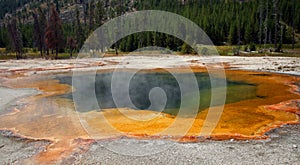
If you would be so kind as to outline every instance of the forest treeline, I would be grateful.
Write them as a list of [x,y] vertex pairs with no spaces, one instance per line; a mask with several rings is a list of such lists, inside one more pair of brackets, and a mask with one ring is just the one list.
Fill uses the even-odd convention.
[[[279,51],[281,48],[282,44],[293,44],[295,41],[295,33],[300,32],[300,2],[296,0],[187,0],[119,0],[53,0],[52,2],[44,0],[37,1],[23,0],[16,1],[6,0],[0,0],[0,5],[1,9],[0,16],[2,23],[0,26],[0,47],[5,47],[7,51],[12,51],[16,52],[18,58],[22,58],[23,48],[34,48],[40,51],[41,56],[52,54],[57,58],[58,52],[75,52],[79,50],[87,38],[95,29],[111,19],[129,12],[140,10],[161,10],[173,12],[183,16],[191,20],[200,26],[208,35],[216,45],[254,45],[261,48],[267,44],[274,44],[273,49]],[[162,33],[154,32],[144,32],[130,35],[117,42],[113,47],[125,52],[130,52],[146,46],[156,46],[165,47],[175,51],[180,51],[184,53],[193,53],[191,47],[179,39],[175,37]],[[71,18],[66,19],[62,18],[66,6],[73,6]],[[25,8],[19,8],[25,5]]]

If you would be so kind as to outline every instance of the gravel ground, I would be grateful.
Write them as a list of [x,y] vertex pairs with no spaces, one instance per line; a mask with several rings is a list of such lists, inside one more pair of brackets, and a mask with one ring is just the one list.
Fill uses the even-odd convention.
[[[0,164],[20,164],[23,160],[31,157],[42,151],[50,143],[43,141],[33,141],[26,139],[20,138],[14,135],[12,132],[3,130],[0,133]],[[0,116],[5,115],[10,112],[15,108],[23,107],[24,105],[21,98],[34,95],[41,93],[36,90],[32,89],[13,89],[2,87],[0,87]]]
[[[268,140],[258,141],[208,141],[197,143],[179,143],[170,141],[154,140],[144,140],[124,139],[112,141],[107,141],[94,143],[86,153],[82,154],[76,153],[56,164],[112,164],[116,165],[121,164],[164,164],[168,161],[168,164],[299,164],[300,160],[300,125],[287,125],[267,133],[272,137]],[[0,164],[22,164],[23,160],[31,157],[39,152],[44,150],[47,143],[42,141],[32,142],[16,138],[8,138],[3,136],[3,135],[7,136],[8,132],[1,132],[0,139]],[[142,147],[145,147],[159,144],[159,145],[148,150]],[[135,156],[142,154],[147,154],[149,153],[155,153],[144,156]]]
[[[70,157],[62,161],[61,164],[115,164],[113,165],[124,164],[175,164],[296,164],[300,164],[300,125],[286,125],[279,129],[275,129],[268,133],[271,139],[260,141],[208,141],[197,143],[180,143],[158,140],[141,140],[123,139],[115,141],[98,142],[92,145],[88,152],[84,154],[74,154]],[[145,147],[158,143],[162,146],[168,146],[163,151],[154,154],[143,156],[130,156],[133,155],[140,155],[137,153],[146,153]],[[108,146],[114,146],[114,152],[111,148],[107,150]],[[155,153],[157,148],[153,148]]]
[[45,148],[49,143],[44,141],[31,141],[24,139],[16,137],[14,137],[10,131],[0,131],[0,164],[19,164],[24,161],[23,160],[31,157],[44,150]]

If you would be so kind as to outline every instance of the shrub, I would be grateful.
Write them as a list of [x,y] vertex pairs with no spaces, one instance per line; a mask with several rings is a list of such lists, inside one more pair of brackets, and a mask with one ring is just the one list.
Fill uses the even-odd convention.
[[256,51],[256,45],[253,43],[251,43],[249,47],[250,51]]

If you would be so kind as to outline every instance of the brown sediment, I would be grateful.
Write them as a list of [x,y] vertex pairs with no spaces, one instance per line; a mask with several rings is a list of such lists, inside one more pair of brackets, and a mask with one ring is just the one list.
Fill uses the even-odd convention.
[[[141,139],[165,139],[174,140],[182,142],[198,142],[207,139],[217,140],[236,139],[264,139],[268,138],[265,133],[284,124],[294,124],[299,122],[299,101],[300,97],[291,83],[300,81],[299,77],[278,74],[244,71],[238,71],[226,70],[226,77],[231,80],[245,82],[257,85],[256,98],[237,102],[225,105],[222,115],[217,125],[210,136],[201,136],[200,132],[208,112],[208,109],[200,112],[195,119],[191,118],[177,117],[162,113],[150,111],[139,111],[127,109],[112,109],[99,112],[95,111],[77,114],[71,101],[67,99],[56,97],[55,96],[70,92],[71,87],[65,84],[61,84],[56,80],[31,79],[27,77],[17,79],[11,79],[2,84],[16,88],[35,88],[43,92],[41,94],[27,98],[25,98],[26,106],[18,111],[0,117],[0,129],[14,130],[16,133],[28,138],[49,140],[53,143],[48,146],[46,150],[35,157],[36,160],[45,163],[51,163],[66,157],[75,152],[84,152],[95,139],[107,139],[125,137]],[[195,72],[207,72],[206,68],[199,66],[195,66],[191,68]],[[178,72],[184,72],[190,69],[179,68],[175,69],[170,68],[170,70]],[[174,122],[177,122],[176,130],[166,131]],[[193,123],[186,132],[182,126],[186,123]],[[161,72],[166,71],[166,69],[155,69],[148,72]],[[88,125],[88,134],[81,124]],[[86,121],[81,123],[80,119]],[[78,149],[80,145],[82,149]]]
[[84,153],[89,149],[90,145],[94,143],[95,141],[91,139],[70,139],[68,140],[60,140],[51,144],[47,146],[46,150],[45,150],[37,155],[36,158],[35,158],[38,163],[50,163],[55,162],[64,158],[66,158],[72,154],[75,153],[80,154]]
[[272,105],[270,105],[266,106],[267,109],[279,111],[284,111],[292,113],[294,113],[300,116],[300,110],[299,106],[300,104],[300,100],[289,100],[291,101],[287,101]]

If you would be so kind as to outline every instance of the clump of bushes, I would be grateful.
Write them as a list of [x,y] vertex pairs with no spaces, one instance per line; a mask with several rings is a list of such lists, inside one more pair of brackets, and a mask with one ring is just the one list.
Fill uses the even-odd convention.
[[254,51],[256,51],[256,45],[254,43],[250,43],[252,44],[245,46],[245,51],[249,52]]

